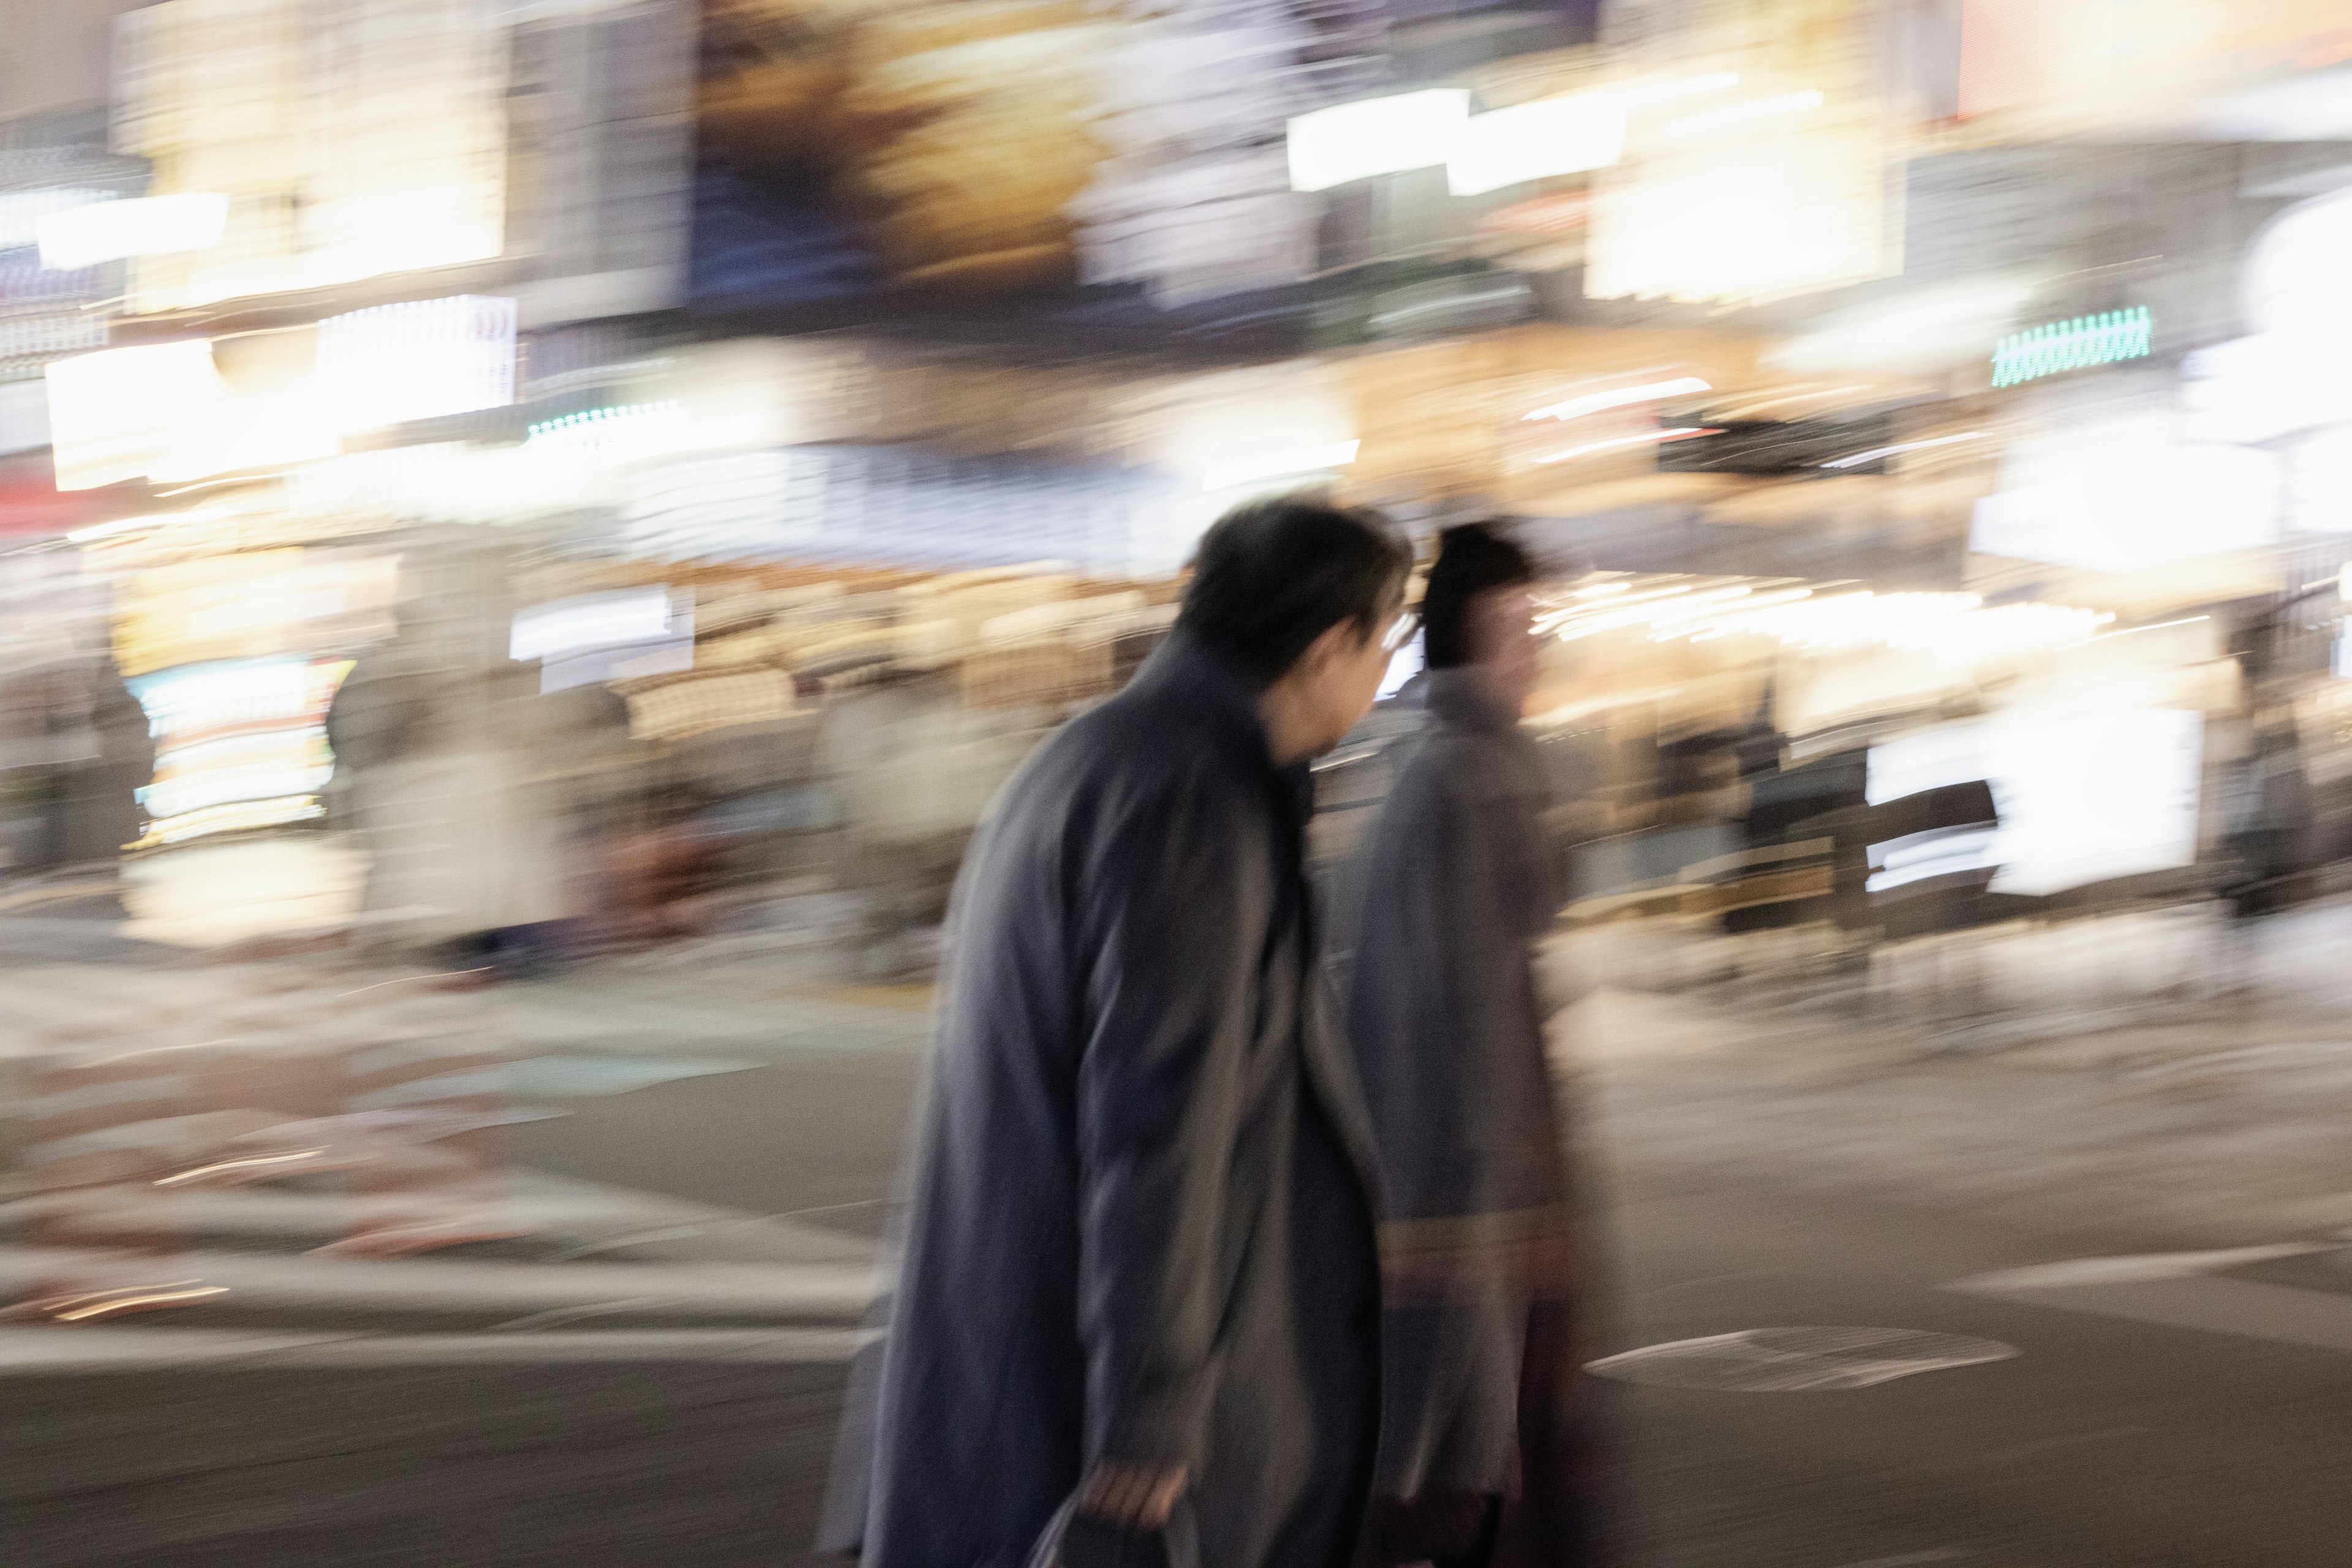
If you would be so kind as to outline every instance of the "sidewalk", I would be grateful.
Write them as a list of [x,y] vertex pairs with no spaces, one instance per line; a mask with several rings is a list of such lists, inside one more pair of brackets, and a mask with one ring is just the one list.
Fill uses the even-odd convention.
[[2326,984],[2243,1010],[2142,996],[2130,1009],[2081,1005],[2021,1014],[1993,1044],[1951,1045],[1952,1032],[1892,1008],[1867,1015],[1817,994],[1774,1005],[1725,987],[1677,994],[1578,983],[1577,975],[1623,975],[1622,947],[1579,952],[1572,939],[1554,953],[1550,967],[1573,1003],[1554,1019],[1555,1050],[1589,1112],[1590,1140],[1608,1169],[1638,1166],[1695,1186],[1738,1183],[1760,1167],[1823,1189],[1869,1193],[1926,1210],[1969,1211],[2021,1230],[2139,1237],[2151,1250],[2305,1241],[2352,1228],[2352,1166],[2345,1160],[2345,1128],[2352,1123],[2352,1032],[2325,1009]]
[[1866,947],[1843,933],[1820,926],[1726,936],[1708,920],[1654,920],[1591,926],[1572,937],[1595,969],[1629,989],[1697,996],[1748,1013],[1801,1016],[1912,1037],[1922,1049],[1976,1049],[2143,1026],[2168,1026],[2191,1020],[2233,1027],[2252,1017],[2328,1020],[2352,1008],[2352,900],[2336,900],[2252,922],[2231,922],[2213,905],[2181,905],[2039,922],[2023,921]]

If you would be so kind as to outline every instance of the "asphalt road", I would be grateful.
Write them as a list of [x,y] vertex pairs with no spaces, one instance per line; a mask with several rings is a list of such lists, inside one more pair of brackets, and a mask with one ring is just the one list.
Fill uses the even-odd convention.
[[[2352,1461],[2352,1276],[2332,1253],[2195,1266],[2087,1288],[1951,1288],[2000,1270],[2168,1247],[2144,1226],[2027,1231],[1921,1203],[1901,1188],[1834,1192],[1769,1163],[1685,1169],[1650,1153],[1643,1125],[1610,1121],[1597,1121],[1612,1152],[1618,1344],[1630,1348],[1767,1328],[1870,1326],[1972,1336],[2014,1349],[2014,1356],[1856,1388],[1768,1394],[1612,1383],[1620,1452],[1642,1559],[1674,1568],[2157,1568],[2342,1564]],[[13,1567],[407,1563],[685,1567],[806,1562],[845,1373],[835,1357],[733,1357],[689,1349],[604,1359],[584,1340],[576,1352],[362,1365],[254,1359],[20,1371],[0,1377],[0,1562]],[[919,1069],[909,1050],[786,1052],[753,1067],[564,1101],[570,1115],[507,1130],[511,1162],[543,1175],[870,1237],[885,1215]]]

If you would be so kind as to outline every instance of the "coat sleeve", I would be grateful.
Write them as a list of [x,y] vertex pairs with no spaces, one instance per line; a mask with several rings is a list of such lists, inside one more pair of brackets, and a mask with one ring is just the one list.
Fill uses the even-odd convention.
[[1079,1324],[1087,1361],[1088,1460],[1201,1472],[1213,1374],[1209,1363],[1227,1289],[1223,1218],[1243,1099],[1244,1068],[1261,988],[1258,969],[1273,910],[1271,861],[1263,845],[1248,841],[1264,825],[1194,783],[1114,826],[1090,882],[1085,1041],[1076,1078],[1079,1168]]

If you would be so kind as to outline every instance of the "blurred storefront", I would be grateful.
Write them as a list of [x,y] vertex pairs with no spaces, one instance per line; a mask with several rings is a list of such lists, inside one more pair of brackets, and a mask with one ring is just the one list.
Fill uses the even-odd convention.
[[[2334,574],[2351,413],[2326,374],[2341,343],[2342,163],[2290,110],[2341,53],[2302,13],[2209,26],[2183,5],[2149,54],[2001,4],[1228,5],[1103,12],[1065,6],[640,0],[511,13],[471,3],[167,0],[122,18],[110,112],[28,121],[0,151],[0,431],[44,482],[0,509],[31,573],[77,561],[75,658],[110,649],[159,751],[128,836],[152,869],[180,851],[330,840],[349,852],[335,897],[416,941],[620,920],[624,884],[726,892],[653,925],[706,927],[756,889],[841,878],[926,888],[1030,740],[1118,681],[1160,626],[1198,532],[1232,501],[1275,489],[1327,485],[1420,532],[1463,515],[1512,516],[1561,581],[1797,594],[1809,626],[1866,589],[1961,629],[2111,615],[2160,691],[2133,703],[2200,713],[2213,752],[2268,705],[2327,714]],[[1833,650],[1784,627],[1664,637],[1646,620],[1563,645],[1552,729],[1607,741],[1608,820],[1673,815],[1822,736],[1878,742],[2112,684],[2081,652],[1950,656],[1858,635]],[[2243,691],[2154,628],[2168,620],[2268,637]]]

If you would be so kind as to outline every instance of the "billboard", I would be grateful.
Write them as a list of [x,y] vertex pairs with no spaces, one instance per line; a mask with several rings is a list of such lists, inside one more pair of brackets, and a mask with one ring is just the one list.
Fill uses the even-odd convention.
[[[1298,291],[1328,264],[1335,196],[1297,178],[1289,131],[1300,120],[1411,89],[1391,43],[1422,23],[1494,7],[1486,0],[1205,0],[1105,5],[1078,0],[701,0],[689,300],[704,310],[800,309],[820,322],[866,320],[926,307],[957,310],[1015,300],[1102,310],[1110,323],[1231,310],[1234,301]],[[1491,157],[1479,165],[1490,185],[1531,175]],[[1571,33],[1583,7],[1569,4],[1545,38]],[[1466,100],[1460,89],[1408,95]]]
[[989,4],[838,5],[770,0],[703,0],[697,118],[698,142],[690,293],[702,304],[805,304],[894,297],[958,305],[1121,284],[1168,304],[1296,281],[1312,269],[1319,202],[1291,192],[1281,148],[1285,121],[1369,82],[1380,27],[1372,0],[1310,7],[1276,3],[1180,7],[1135,20],[1073,0],[989,0]]

